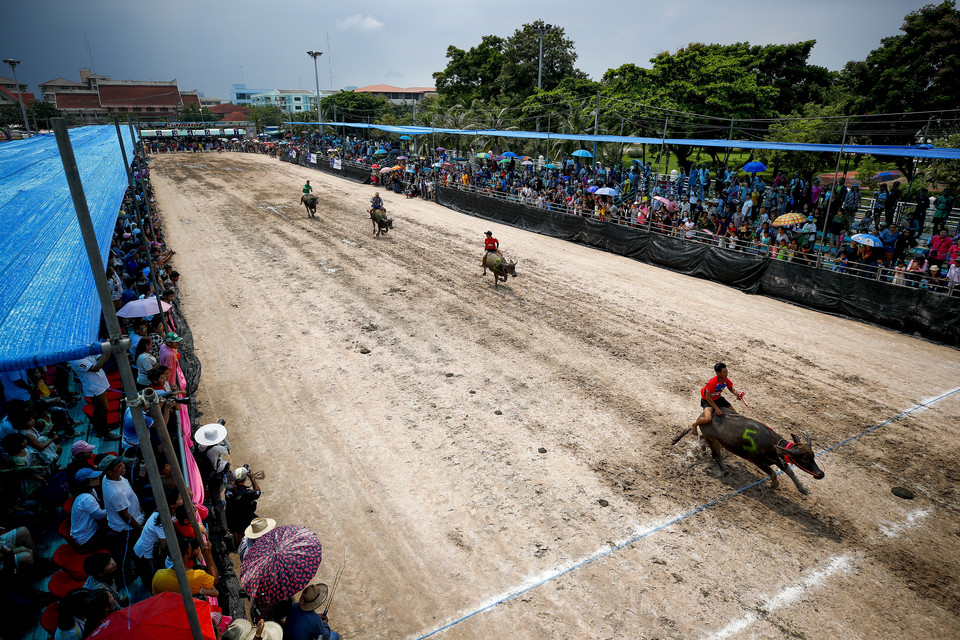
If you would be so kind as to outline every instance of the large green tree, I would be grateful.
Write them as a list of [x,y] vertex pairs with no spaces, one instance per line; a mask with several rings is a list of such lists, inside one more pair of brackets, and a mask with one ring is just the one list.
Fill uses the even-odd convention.
[[[730,133],[723,120],[770,118],[800,109],[805,103],[822,99],[832,77],[826,69],[808,64],[807,60],[815,40],[791,44],[755,45],[739,43],[729,45],[693,43],[672,53],[664,51],[651,60],[649,69],[628,63],[606,72],[602,80],[606,95],[615,100],[617,110],[639,126],[646,126],[646,133],[660,135],[667,116],[672,120],[667,129],[667,136],[724,138]],[[685,168],[689,167],[688,157],[695,148],[682,146],[671,148]],[[673,115],[653,109],[650,105],[686,113]]]
[[485,35],[479,44],[465,51],[452,45],[448,47],[446,55],[448,62],[444,70],[433,74],[438,92],[448,103],[462,102],[468,103],[475,99],[490,100],[499,94],[498,82],[503,66],[503,55],[506,42],[503,38],[492,35]]
[[459,102],[470,104],[473,100],[490,101],[497,100],[500,106],[517,106],[536,91],[539,71],[540,33],[543,29],[543,43],[542,88],[547,91],[557,88],[565,78],[586,78],[585,74],[574,67],[577,57],[572,40],[566,38],[564,28],[539,21],[523,25],[507,38],[493,35],[483,36],[480,43],[466,50],[450,45],[445,56],[448,61],[444,70],[433,74],[438,92],[447,105]]
[[[864,61],[848,62],[839,78],[850,94],[846,107],[848,114],[892,114],[882,118],[883,122],[871,123],[863,139],[875,144],[913,145],[917,142],[917,134],[924,126],[916,122],[917,115],[897,115],[912,111],[933,111],[957,108],[960,103],[960,14],[953,0],[936,5],[928,5],[906,15],[899,34],[881,39],[881,45],[869,53]],[[913,163],[910,158],[899,158],[896,164],[908,177],[912,177]],[[940,129],[939,134],[948,135],[954,131]],[[934,116],[934,129],[938,119]]]
[[348,91],[341,91],[321,99],[321,110],[324,118],[331,119],[336,115],[336,121],[353,122],[375,122],[391,111],[391,105],[386,99],[380,96],[368,93]]

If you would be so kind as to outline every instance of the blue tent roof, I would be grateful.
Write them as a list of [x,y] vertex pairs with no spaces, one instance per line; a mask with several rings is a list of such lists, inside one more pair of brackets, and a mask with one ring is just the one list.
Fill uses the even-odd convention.
[[[637,144],[661,144],[661,138],[626,136],[579,134],[522,131],[434,128],[414,126],[380,125],[376,124],[332,122],[288,122],[284,124],[333,126],[383,130],[387,132],[413,135],[435,133],[462,135],[528,139],[567,140],[585,142]],[[823,144],[713,139],[680,139],[668,138],[663,142],[673,145],[720,148],[753,149],[771,149],[791,151],[836,153],[841,152],[841,144]],[[933,147],[929,145],[916,146],[860,145],[842,145],[842,151],[848,153],[911,157],[933,159],[960,159],[960,149]]]
[[[101,349],[97,340],[101,309],[55,138],[50,134],[0,144],[0,262],[0,370],[24,369],[100,353]],[[114,126],[94,126],[70,130],[70,136],[101,253],[101,261],[105,264],[114,227],[127,185],[127,179]],[[121,126],[128,157],[132,157],[133,145],[127,128]]]

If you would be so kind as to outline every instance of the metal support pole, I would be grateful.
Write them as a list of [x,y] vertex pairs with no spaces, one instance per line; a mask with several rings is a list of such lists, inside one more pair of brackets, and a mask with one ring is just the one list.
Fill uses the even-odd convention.
[[140,440],[145,446],[141,446],[153,494],[164,530],[166,539],[172,543],[168,545],[168,551],[173,564],[190,627],[194,640],[203,640],[203,634],[188,581],[179,545],[175,544],[177,533],[171,518],[155,456],[142,412],[131,365],[126,355],[130,341],[121,335],[119,323],[113,305],[100,255],[99,247],[87,205],[76,161],[64,118],[53,118],[52,124],[75,208],[89,263],[102,307],[103,316],[110,336],[108,348],[112,350],[120,373],[125,393]]
[[[724,160],[724,173],[726,171],[728,164],[731,147],[726,147],[726,150]],[[728,135],[728,140],[732,140],[732,135],[734,123],[734,119],[731,119],[730,124]],[[723,184],[723,178],[719,181]]]
[[[154,426],[159,438],[172,471],[173,477],[185,505],[193,503],[182,471],[179,465],[173,464],[177,457],[160,405],[159,397],[154,389],[148,387],[142,392],[143,402],[147,407],[154,421]],[[186,509],[188,513],[188,518],[193,528],[197,540],[202,540],[203,531],[200,527],[194,509]]]
[[665,119],[665,123],[662,135],[661,141],[661,145],[660,150],[658,154],[657,165],[657,174],[655,178],[657,185],[659,186],[660,177],[661,161],[664,151],[665,143],[665,139],[667,132],[668,125],[669,119],[669,115]]
[[[126,154],[119,123],[119,117],[115,115],[115,125],[124,166],[128,180],[128,184],[134,203],[134,210],[141,233],[141,242],[146,250],[148,262],[151,272],[151,279],[154,284],[155,294],[155,298],[157,302],[157,309],[165,334],[168,330],[162,308],[160,294],[161,293],[155,265],[152,258],[149,245],[146,241],[142,217],[139,206],[136,200],[134,192],[135,188],[131,169]],[[146,193],[143,198],[146,200]]]
[[[834,191],[831,195],[831,203],[833,202],[833,198],[837,196],[837,186],[836,182],[840,171],[840,165],[847,134],[849,122],[849,117],[845,122],[842,140],[836,163],[835,172],[835,179],[832,187]],[[827,229],[829,225],[829,205],[828,207],[828,211],[824,221],[823,229],[821,231],[821,251],[825,246],[827,241],[826,239]],[[838,204],[842,206],[843,202]]]
[[[158,232],[153,223],[153,217],[149,199],[145,190],[144,194],[145,196],[143,202],[146,212],[147,218],[154,240],[159,243]],[[134,131],[132,124],[128,116],[127,123],[132,135]],[[139,132],[139,122],[137,129]],[[143,228],[142,223],[140,228]]]

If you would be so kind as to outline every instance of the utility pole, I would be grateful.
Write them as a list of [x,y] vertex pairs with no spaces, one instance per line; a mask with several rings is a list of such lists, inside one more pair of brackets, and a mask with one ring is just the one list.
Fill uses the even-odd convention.
[[[542,71],[543,49],[543,41],[545,36],[550,30],[549,25],[545,25],[537,28],[539,43],[538,75],[537,89],[541,91],[542,85]],[[538,113],[536,123],[536,131],[540,132],[539,123],[539,115]],[[538,140],[538,147],[539,145],[539,138]]]
[[[317,58],[324,54],[322,52],[314,51],[311,50],[306,53],[313,58],[315,69],[316,95],[316,104],[318,121],[322,123],[322,121],[320,106],[319,85],[317,65]],[[322,125],[321,123],[320,130],[322,136]]]
[[[821,231],[821,252],[826,242],[826,235],[829,224],[829,210],[832,206],[838,192],[838,186],[837,182],[843,150],[845,145],[849,122],[849,117],[845,122],[842,140],[835,169],[835,178],[832,186],[833,192],[829,201],[831,206],[828,206],[828,211],[825,217],[823,228]],[[843,203],[839,203],[839,206],[843,206]]]
[[[601,94],[598,90],[596,98],[595,120],[594,133],[594,137],[598,136],[598,123],[599,119],[600,99]],[[595,138],[593,144],[593,152],[592,165],[595,169],[596,162],[597,148],[597,142]]]
[[19,84],[16,73],[16,66],[21,63],[19,60],[5,59],[2,61],[11,67],[13,73],[19,101],[24,122],[26,133],[30,135],[31,131]]

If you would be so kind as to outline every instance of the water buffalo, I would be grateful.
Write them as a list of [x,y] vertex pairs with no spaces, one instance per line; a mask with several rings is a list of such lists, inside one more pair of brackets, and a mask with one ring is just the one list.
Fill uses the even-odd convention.
[[483,271],[483,276],[485,276],[488,268],[493,273],[494,277],[495,287],[497,287],[499,281],[507,281],[507,274],[513,277],[517,277],[515,269],[517,261],[508,261],[499,254],[494,252],[489,252],[484,255],[482,263]]
[[393,228],[393,218],[388,218],[386,209],[380,208],[382,209],[376,210],[370,209],[370,217],[373,222],[373,229],[375,236],[379,237],[382,233],[386,233]]
[[[754,464],[770,476],[773,489],[779,488],[778,478],[770,465],[774,465],[788,475],[802,494],[809,494],[789,465],[793,465],[810,474],[816,479],[822,479],[825,474],[817,465],[809,432],[805,432],[805,443],[791,433],[792,441],[788,441],[761,422],[739,414],[731,408],[725,407],[722,415],[715,416],[711,422],[700,427],[703,437],[724,474],[729,473],[729,468],[722,459],[721,447]],[[691,430],[686,429],[674,439],[674,444]]]
[[318,199],[317,195],[311,194],[304,194],[301,198],[301,204],[303,204],[307,210],[309,217],[315,217]]

